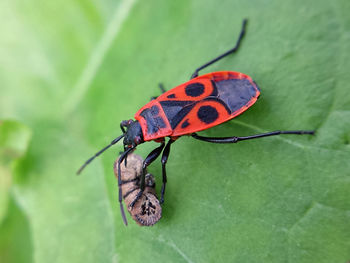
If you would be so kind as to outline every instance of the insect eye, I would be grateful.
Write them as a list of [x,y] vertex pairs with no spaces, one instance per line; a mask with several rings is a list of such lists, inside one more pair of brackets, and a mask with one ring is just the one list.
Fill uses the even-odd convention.
[[136,144],[140,144],[141,142],[141,137],[139,136],[135,136],[134,141]]
[[130,126],[133,121],[134,120],[130,119],[128,120],[123,120],[121,123],[121,124],[123,127],[127,127]]

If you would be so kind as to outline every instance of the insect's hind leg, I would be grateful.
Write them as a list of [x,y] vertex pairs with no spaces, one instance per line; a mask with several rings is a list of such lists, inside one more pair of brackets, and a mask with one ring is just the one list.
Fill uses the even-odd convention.
[[278,131],[263,133],[249,136],[241,137],[235,137],[237,136],[229,137],[207,137],[198,135],[194,132],[191,136],[196,139],[207,142],[214,143],[236,143],[240,141],[248,140],[253,139],[277,135],[286,134],[304,135],[305,134],[310,135],[314,135],[315,131],[310,131],[299,130],[295,131]]
[[[162,94],[166,92],[166,89],[165,89],[163,84],[161,83],[157,84],[159,85],[159,89],[160,89]],[[155,96],[151,97],[151,100],[153,100],[157,98],[159,96]]]
[[248,19],[244,19],[242,25],[241,31],[238,39],[235,46],[231,49],[222,54],[208,62],[201,66],[196,69],[192,75],[191,78],[192,79],[198,76],[199,71],[220,60],[228,55],[237,51],[244,36],[247,23]]

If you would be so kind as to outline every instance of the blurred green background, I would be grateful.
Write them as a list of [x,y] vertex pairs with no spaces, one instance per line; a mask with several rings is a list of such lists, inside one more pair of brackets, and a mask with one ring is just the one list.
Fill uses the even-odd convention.
[[[33,1],[25,0],[1,0],[0,6],[0,262],[270,262],[346,262],[350,260],[350,84],[350,4],[348,0],[280,1],[148,0]],[[89,166],[80,177],[75,176],[75,171],[90,156],[120,134],[119,126],[120,120],[132,118],[138,109],[159,93],[158,83],[163,82],[168,89],[188,80],[196,67],[234,46],[244,17],[249,18],[247,33],[239,52],[201,72],[225,70],[240,71],[252,76],[262,89],[259,102],[237,119],[200,133],[209,136],[241,136],[280,129],[317,129],[316,136],[284,136],[244,142],[236,145],[211,145],[184,137],[174,144],[168,165],[168,184],[162,219],[153,227],[139,227],[129,217],[129,227],[123,226],[117,202],[117,185],[113,173],[113,163],[122,147],[120,143]],[[161,164],[157,161],[148,169],[156,175],[159,188],[161,179]],[[153,142],[139,146],[137,153],[144,156],[157,145]]]

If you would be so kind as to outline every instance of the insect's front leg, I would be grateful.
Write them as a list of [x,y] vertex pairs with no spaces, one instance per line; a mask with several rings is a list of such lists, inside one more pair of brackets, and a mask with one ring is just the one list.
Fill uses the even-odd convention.
[[130,207],[134,207],[135,203],[139,200],[142,195],[145,188],[145,177],[147,172],[147,168],[153,161],[157,159],[157,158],[161,153],[165,145],[165,144],[163,141],[162,144],[151,152],[146,158],[143,163],[143,169],[142,174],[140,180],[140,190],[134,200],[131,202]]

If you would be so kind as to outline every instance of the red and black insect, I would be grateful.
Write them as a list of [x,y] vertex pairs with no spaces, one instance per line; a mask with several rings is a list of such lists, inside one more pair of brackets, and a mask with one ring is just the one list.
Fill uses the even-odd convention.
[[[237,51],[245,32],[247,20],[244,20],[240,34],[235,46],[226,52],[196,69],[189,81],[165,92],[142,107],[134,116],[136,120],[130,120],[122,121],[120,125],[123,134],[115,139],[108,145],[86,161],[78,171],[78,174],[96,157],[124,137],[124,151],[118,161],[118,171],[119,199],[123,221],[127,224],[122,202],[120,167],[121,162],[126,159],[128,154],[140,144],[149,141],[154,141],[162,143],[148,155],[143,163],[143,171],[140,182],[140,190],[135,199],[130,205],[133,207],[136,201],[141,197],[145,187],[146,168],[163,152],[161,160],[162,166],[162,177],[163,181],[160,202],[164,203],[164,196],[167,179],[166,172],[166,165],[172,143],[182,136],[187,135],[199,140],[212,143],[236,143],[240,141],[283,134],[314,134],[314,131],[275,131],[243,137],[208,137],[200,136],[196,132],[207,129],[225,122],[241,114],[256,102],[260,94],[260,90],[251,77],[242,73],[230,71],[215,72],[198,76],[199,71],[220,60],[228,55]],[[169,137],[168,141],[165,145],[165,137]]]

